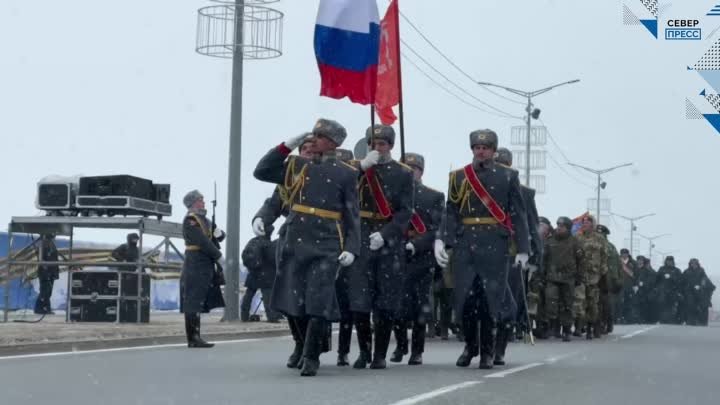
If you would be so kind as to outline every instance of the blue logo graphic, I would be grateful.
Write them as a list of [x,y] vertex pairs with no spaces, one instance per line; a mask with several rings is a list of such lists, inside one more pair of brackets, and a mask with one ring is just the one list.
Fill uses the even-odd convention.
[[720,16],[720,4],[716,4],[706,15],[707,16]]
[[701,40],[701,28],[665,28],[665,40]]

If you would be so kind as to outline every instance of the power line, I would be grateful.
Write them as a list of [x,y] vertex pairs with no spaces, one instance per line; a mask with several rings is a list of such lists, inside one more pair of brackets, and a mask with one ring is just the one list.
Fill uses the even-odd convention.
[[[404,13],[400,12],[401,17],[405,20],[412,29],[417,32],[424,41],[431,47],[444,59],[459,72],[474,83],[478,81],[456,64],[431,41]],[[496,96],[517,104],[523,104],[525,103],[503,95],[492,90],[484,86],[481,86],[482,89]]]
[[[552,143],[565,161],[565,163],[569,163],[570,161],[566,155],[563,150],[556,141],[549,130],[547,126],[542,119],[538,119],[543,126],[545,127],[546,131],[546,132]],[[578,168],[573,166],[574,169],[578,172],[583,174],[587,174],[589,175],[587,172],[583,171]]]
[[436,73],[445,79],[446,81],[465,94],[481,104],[491,109],[496,111],[504,116],[508,118],[521,119],[521,117],[515,116],[509,113],[491,105],[484,101],[478,98],[456,83],[440,71],[409,45],[408,46],[407,42],[401,39],[401,43],[411,52],[426,65]]
[[503,116],[495,112],[486,110],[464,99],[460,96],[449,89],[446,86],[439,82],[426,72],[403,52],[401,52],[402,56],[406,62],[410,63],[414,67],[429,80],[437,86],[464,104],[473,108],[480,111],[484,112],[488,114],[501,116]]
[[550,157],[551,162],[555,164],[556,168],[557,167],[564,173],[573,180],[578,183],[589,188],[594,189],[595,187],[578,178],[569,172],[564,166],[565,165],[560,164],[550,152],[548,152],[548,156]]

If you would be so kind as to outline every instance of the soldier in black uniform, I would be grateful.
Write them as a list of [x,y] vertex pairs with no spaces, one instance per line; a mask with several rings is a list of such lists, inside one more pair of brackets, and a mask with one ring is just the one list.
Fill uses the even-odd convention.
[[[514,256],[516,252],[515,246],[511,243],[510,261],[508,262],[510,269],[508,276],[509,291],[511,295],[508,299],[507,308],[513,309],[513,300],[516,312],[498,326],[496,338],[495,365],[505,365],[505,352],[514,328],[524,331],[529,334],[532,325],[528,325],[528,319],[526,295],[527,283],[529,272],[514,266]],[[535,202],[535,190],[524,185],[520,185],[526,210],[531,253],[529,262],[536,266],[542,261],[542,242],[538,232],[539,218]],[[511,151],[506,148],[498,148],[497,155],[495,159],[498,164],[511,168],[513,164],[513,156]]]
[[218,243],[224,239],[225,234],[219,229],[212,230],[212,225],[208,219],[203,195],[198,190],[194,190],[185,195],[183,202],[188,210],[183,222],[183,234],[186,246],[184,263],[180,281],[180,311],[185,314],[185,322],[188,347],[193,348],[209,348],[215,346],[203,340],[200,335],[200,314],[208,312],[212,309],[225,306],[220,287],[222,278],[216,269],[216,264],[222,256]]
[[[121,262],[134,263],[138,261],[139,255],[139,250],[137,245],[139,240],[139,235],[136,233],[131,233],[126,236],[126,243],[122,244],[115,249],[113,251],[111,255],[116,261]],[[136,269],[132,267],[126,267],[118,267],[119,271],[136,271]]]
[[[352,162],[360,170],[359,191],[361,226],[361,254],[352,268],[343,270],[337,287],[342,296],[346,294],[347,304],[357,332],[360,354],[352,367],[366,368],[369,362],[372,369],[386,369],[386,356],[392,331],[393,321],[400,309],[405,267],[405,236],[413,210],[413,173],[411,168],[392,159],[391,152],[395,139],[393,127],[377,125],[366,130],[366,140],[371,150],[363,160]],[[375,343],[374,352],[371,356],[373,338],[370,323],[370,313],[374,313],[373,322]]]
[[390,360],[394,362],[401,362],[404,355],[408,354],[408,343],[407,330],[410,323],[412,324],[412,334],[411,355],[408,365],[422,365],[422,355],[424,348],[426,325],[431,318],[430,296],[432,283],[436,265],[433,253],[433,245],[441,220],[444,204],[444,194],[426,186],[421,182],[425,166],[423,155],[409,153],[405,154],[405,163],[413,169],[415,182],[415,198],[414,205],[415,209],[408,232],[408,239],[405,246],[407,257],[406,272],[400,313],[394,327],[397,346]]
[[336,149],[346,138],[346,129],[335,121],[320,119],[313,130],[315,156],[311,159],[298,156],[287,156],[306,138],[305,134],[294,137],[269,151],[256,166],[254,176],[259,180],[283,185],[288,193],[289,214],[284,226],[285,230],[279,241],[277,253],[278,266],[271,303],[273,309],[287,315],[303,338],[303,342],[297,342],[289,363],[302,355],[302,376],[315,376],[319,367],[319,357],[327,337],[327,322],[339,320],[340,314],[335,287],[335,281],[339,268],[350,266],[360,252],[360,229],[357,199],[357,170],[349,165],[337,160]]
[[[440,238],[435,241],[435,256],[441,266],[448,266],[448,250],[452,249],[453,268],[455,281],[455,310],[462,315],[463,330],[465,337],[465,350],[455,363],[460,367],[467,367],[474,356],[481,355],[480,368],[487,369],[493,368],[496,322],[500,314],[508,278],[508,265],[510,244],[513,240],[517,249],[516,262],[522,269],[527,265],[529,248],[529,233],[525,208],[517,172],[496,164],[493,158],[497,149],[498,138],[495,132],[487,129],[475,131],[470,134],[470,145],[474,158],[472,163],[464,168],[450,173],[447,207],[447,213],[441,226]],[[478,334],[478,321],[480,321],[480,330]]]
[[[35,305],[34,313],[39,314],[53,314],[50,301],[54,283],[59,277],[59,265],[40,265],[38,268],[39,292]],[[51,234],[43,234],[41,237],[40,257],[41,261],[57,262],[59,255],[54,240],[55,236]]]
[[241,256],[244,264],[249,273],[245,281],[246,290],[241,303],[241,321],[246,322],[250,321],[250,312],[253,298],[259,289],[262,294],[262,299],[265,309],[267,321],[271,323],[275,323],[279,322],[278,315],[271,309],[270,302],[271,295],[276,272],[276,262],[275,257],[277,242],[270,239],[273,231],[273,226],[269,225],[264,229],[267,235],[261,236],[257,236],[251,239],[244,248]]

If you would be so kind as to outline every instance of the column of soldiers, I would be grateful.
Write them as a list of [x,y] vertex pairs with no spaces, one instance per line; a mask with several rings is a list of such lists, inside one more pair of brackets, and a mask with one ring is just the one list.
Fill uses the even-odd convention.
[[[423,185],[425,157],[408,152],[401,163],[392,157],[396,135],[391,126],[375,125],[364,134],[370,152],[361,160],[352,160],[351,152],[339,149],[348,135],[344,127],[335,121],[320,118],[311,132],[295,136],[268,151],[255,168],[254,177],[278,186],[253,219],[252,227],[259,240],[248,244],[242,257],[253,278],[274,279],[272,283],[248,284],[250,297],[260,288],[270,319],[286,316],[295,344],[286,366],[299,369],[302,376],[317,375],[320,355],[331,350],[331,322],[339,322],[337,366],[350,366],[351,330],[355,329],[359,350],[353,368],[384,369],[393,333],[396,344],[389,361],[400,362],[409,354],[408,365],[422,365],[425,338],[439,334],[444,340],[453,328],[465,346],[455,365],[466,368],[478,356],[481,370],[505,364],[507,345],[517,335],[536,333],[541,339],[553,336],[569,341],[572,334],[590,339],[612,332],[613,322],[623,322],[626,316],[640,316],[640,311],[626,311],[626,306],[640,300],[642,289],[664,282],[664,296],[677,298],[658,315],[669,320],[680,306],[702,310],[710,283],[697,262],[682,276],[670,268],[658,275],[641,277],[643,268],[606,240],[610,230],[587,217],[578,236],[571,235],[572,221],[566,217],[558,218],[555,230],[547,219],[537,216],[533,190],[521,186],[509,151],[498,147],[498,135],[490,129],[474,131],[469,135],[470,163],[450,173],[447,195]],[[220,254],[196,239],[201,235],[211,240],[213,230],[197,229],[198,211],[191,197],[186,228],[196,232],[185,238],[212,263]],[[204,348],[194,316],[208,305],[193,306],[188,341]],[[270,239],[276,218],[286,217],[274,243]],[[195,304],[206,302],[206,289],[191,296]],[[687,280],[679,290],[670,283],[680,276]],[[243,319],[248,316],[250,299],[243,299]],[[676,297],[695,292],[693,301]],[[703,314],[691,318],[697,323]]]
[[657,323],[697,326],[707,326],[709,309],[712,305],[712,297],[715,287],[696,258],[691,259],[688,264],[688,268],[683,271],[676,267],[673,255],[666,257],[663,265],[657,272],[652,268],[648,259],[642,255],[633,260],[626,248],[620,251],[621,261],[622,292],[618,296],[615,314],[617,323],[629,324],[634,323],[652,324]]

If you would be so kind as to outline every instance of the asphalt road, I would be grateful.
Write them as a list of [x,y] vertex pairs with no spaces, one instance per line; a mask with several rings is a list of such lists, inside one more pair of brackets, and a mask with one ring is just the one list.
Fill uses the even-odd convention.
[[[224,342],[209,350],[192,350],[176,345],[0,357],[0,404],[102,404],[164,404],[374,404],[402,405],[421,404],[604,404],[715,404],[720,396],[720,325],[714,324],[707,328],[639,325],[617,327],[616,333],[599,341],[543,342],[533,347],[520,343],[510,344],[507,366],[487,371],[477,369],[477,358],[468,369],[456,368],[454,363],[462,348],[459,342],[431,340],[427,345],[424,366],[392,365],[386,370],[357,370],[335,367],[335,354],[323,354],[320,374],[314,378],[300,378],[298,372],[284,367],[292,343],[287,336]],[[358,352],[354,346],[351,360]]]

